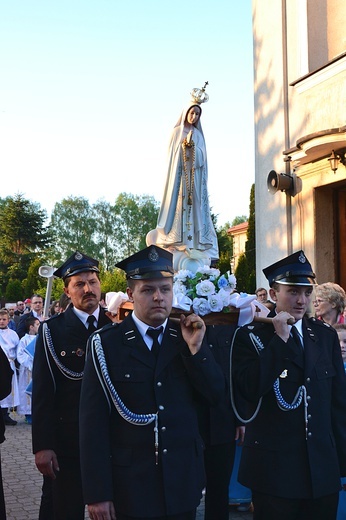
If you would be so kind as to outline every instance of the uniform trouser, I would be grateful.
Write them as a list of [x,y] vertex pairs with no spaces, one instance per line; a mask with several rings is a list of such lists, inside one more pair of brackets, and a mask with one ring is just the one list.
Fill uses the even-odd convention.
[[235,441],[231,442],[213,446],[206,446],[204,456],[206,476],[207,486],[206,484],[205,507],[205,520],[229,520],[229,484],[232,472],[235,454]]
[[6,516],[5,503],[3,487],[2,475],[1,462],[1,454],[0,456],[0,517],[2,520],[6,520]]
[[53,516],[53,510],[52,487],[52,480],[49,476],[44,476],[43,481],[41,499],[39,513],[39,520],[52,520]]
[[254,513],[253,520],[336,520],[339,496],[339,492],[314,499],[290,499],[272,496],[252,491],[252,500],[254,508]]
[[69,457],[63,457],[59,456],[58,459],[60,471],[57,474],[56,479],[52,481],[52,492],[53,502],[54,520],[84,520],[85,512],[85,507],[83,499],[81,479],[80,464],[79,458]]

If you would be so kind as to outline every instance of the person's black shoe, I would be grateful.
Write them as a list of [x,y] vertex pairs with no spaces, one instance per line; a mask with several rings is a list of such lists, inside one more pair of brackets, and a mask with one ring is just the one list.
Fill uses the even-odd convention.
[[5,415],[4,418],[5,425],[9,425],[13,426],[17,424],[17,421],[16,421],[9,416],[10,415]]

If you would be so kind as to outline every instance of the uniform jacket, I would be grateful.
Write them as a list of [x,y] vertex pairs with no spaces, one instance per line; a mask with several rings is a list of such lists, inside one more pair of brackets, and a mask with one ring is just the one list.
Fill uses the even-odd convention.
[[[10,364],[5,353],[1,347],[0,350],[0,399],[6,398],[11,392],[11,387],[12,381],[13,371],[10,366]],[[4,435],[5,431],[5,427],[3,415],[1,412],[0,417],[0,443],[4,442],[5,438]]]
[[200,428],[204,442],[208,445],[217,445],[234,442],[235,436],[235,429],[240,423],[236,419],[231,404],[229,387],[230,379],[230,348],[236,325],[219,325],[218,326],[208,325],[206,329],[206,339],[208,347],[214,358],[219,365],[224,375],[227,385],[227,390],[223,398],[216,404],[212,406],[202,398],[199,401],[199,412]]
[[[41,325],[37,338],[33,365],[32,428],[33,452],[48,449],[54,450],[59,455],[78,457],[79,453],[78,430],[78,414],[81,383],[81,377],[77,379],[70,378],[63,374],[53,359],[51,354],[46,352],[43,341],[43,326]],[[60,363],[77,374],[83,373],[85,361],[86,344],[89,336],[89,332],[73,310],[74,306],[70,305],[65,312],[53,317],[46,322],[49,328],[55,352]],[[98,328],[110,322],[101,307],[100,310]]]
[[221,371],[204,343],[198,353],[192,357],[181,335],[180,326],[169,320],[165,330],[157,363],[153,354],[148,348],[130,316],[120,324],[105,327],[100,334],[110,378],[119,396],[130,411],[139,414],[148,414],[158,412],[158,424],[159,444],[158,465],[155,464],[154,423],[143,426],[133,425],[122,418],[110,401],[95,371],[94,348],[90,345],[82,388],[80,414],[80,430],[81,464],[85,503],[113,501],[117,512],[132,516],[155,516],[173,515],[194,509],[199,503],[204,485],[203,443],[199,433],[195,398],[197,390],[211,403],[215,403],[225,391],[225,382]]
[[[239,482],[256,491],[286,498],[315,498],[337,492],[340,486],[340,475],[346,475],[346,380],[338,338],[334,329],[314,318],[303,319],[304,349],[296,344],[291,336],[286,343],[275,334],[272,324],[252,324],[238,329],[234,338],[232,370],[235,394],[247,399],[253,409],[262,395],[262,403],[256,418],[247,425],[239,475]],[[304,401],[296,410],[284,411],[279,408],[273,390],[273,383],[278,378],[282,397],[289,403],[293,401],[299,387],[303,384],[306,388],[307,422],[305,426]],[[257,354],[254,344],[259,348]]]

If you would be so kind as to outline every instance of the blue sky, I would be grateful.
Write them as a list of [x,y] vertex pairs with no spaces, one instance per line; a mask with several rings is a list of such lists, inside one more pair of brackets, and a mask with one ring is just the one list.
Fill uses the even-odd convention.
[[189,101],[192,88],[201,87],[208,81],[209,102],[203,105],[202,124],[208,152],[210,204],[220,226],[238,215],[248,214],[250,188],[254,181],[253,88],[251,1],[222,0],[191,2],[179,0],[136,0],[125,2],[117,0],[0,0],[0,169],[2,173],[1,198],[20,192],[50,213],[55,203],[69,196],[83,196],[93,203],[102,198],[112,203],[121,192],[153,195],[157,201],[161,200],[166,174],[166,156],[170,134],[182,110]]

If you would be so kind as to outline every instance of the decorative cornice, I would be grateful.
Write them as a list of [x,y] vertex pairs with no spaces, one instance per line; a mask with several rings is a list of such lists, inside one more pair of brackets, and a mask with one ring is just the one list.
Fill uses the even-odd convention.
[[311,163],[329,156],[333,150],[337,151],[346,148],[346,126],[341,126],[343,127],[322,130],[299,138],[296,142],[296,146],[284,151],[283,154],[286,156],[290,156],[292,161],[299,165]]

